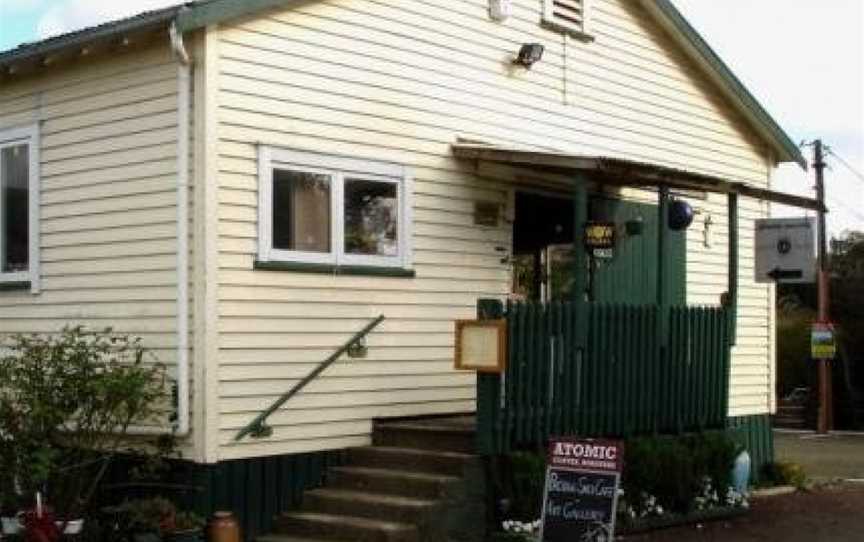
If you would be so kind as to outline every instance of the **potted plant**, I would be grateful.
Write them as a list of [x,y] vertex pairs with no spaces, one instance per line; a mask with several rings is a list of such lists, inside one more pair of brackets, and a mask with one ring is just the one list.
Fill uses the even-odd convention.
[[174,530],[166,533],[163,539],[170,542],[203,542],[204,538],[204,528],[206,523],[203,518],[192,512],[183,511],[176,514]]
[[177,514],[176,508],[172,502],[161,497],[150,498],[127,501],[112,510],[124,535],[133,542],[161,542],[163,533],[175,531]]
[[0,496],[0,525],[2,525],[2,535],[15,535],[19,534],[22,528],[21,519],[21,512],[23,509],[20,496],[14,491],[14,482],[10,479],[3,479],[2,484],[3,493]]

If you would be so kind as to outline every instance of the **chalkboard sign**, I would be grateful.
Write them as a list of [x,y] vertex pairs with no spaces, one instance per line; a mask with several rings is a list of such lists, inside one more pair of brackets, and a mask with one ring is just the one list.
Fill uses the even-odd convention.
[[623,447],[619,442],[592,440],[553,439],[550,445],[542,514],[541,542],[611,542],[614,538],[615,517],[617,506],[618,489],[623,461]]

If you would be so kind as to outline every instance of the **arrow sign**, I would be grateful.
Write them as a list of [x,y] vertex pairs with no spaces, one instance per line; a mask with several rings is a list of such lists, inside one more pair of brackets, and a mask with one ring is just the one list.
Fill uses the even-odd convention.
[[803,277],[803,271],[799,269],[799,270],[782,269],[778,268],[775,268],[766,274],[771,280],[777,281],[795,279],[799,279]]

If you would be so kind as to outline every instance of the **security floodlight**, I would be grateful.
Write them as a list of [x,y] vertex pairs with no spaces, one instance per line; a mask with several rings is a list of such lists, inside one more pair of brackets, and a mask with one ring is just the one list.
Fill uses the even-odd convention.
[[537,62],[538,62],[542,59],[544,52],[544,45],[537,43],[528,43],[522,45],[517,57],[514,61],[514,64],[522,66],[529,69]]

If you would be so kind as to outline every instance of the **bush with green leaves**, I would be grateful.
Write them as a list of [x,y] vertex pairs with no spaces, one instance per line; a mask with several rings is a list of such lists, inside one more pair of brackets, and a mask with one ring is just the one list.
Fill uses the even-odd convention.
[[[686,435],[637,437],[626,440],[624,448],[623,497],[620,508],[631,513],[627,519],[631,520],[669,513],[683,515],[715,506],[733,506],[745,497],[730,494],[733,464],[740,449],[726,431],[708,431]],[[497,459],[494,467],[496,492],[501,508],[498,520],[504,520],[519,527],[532,522],[540,517],[545,482],[546,456],[545,452],[532,452],[518,451]]]
[[129,436],[131,427],[158,423],[168,404],[164,366],[156,361],[143,346],[140,339],[113,333],[111,329],[93,332],[80,327],[68,327],[54,335],[19,335],[7,340],[0,361],[0,470],[19,492],[31,497],[36,491],[45,491],[50,502],[60,514],[70,517],[80,514],[90,500],[112,460],[119,454],[148,449],[150,442]]
[[639,496],[644,494],[652,496],[663,509],[680,514],[687,514],[693,511],[706,483],[724,493],[731,484],[731,472],[739,448],[725,431],[713,431],[676,437],[666,436],[634,438],[627,441],[625,449],[625,467],[622,485],[630,505],[639,508]]

